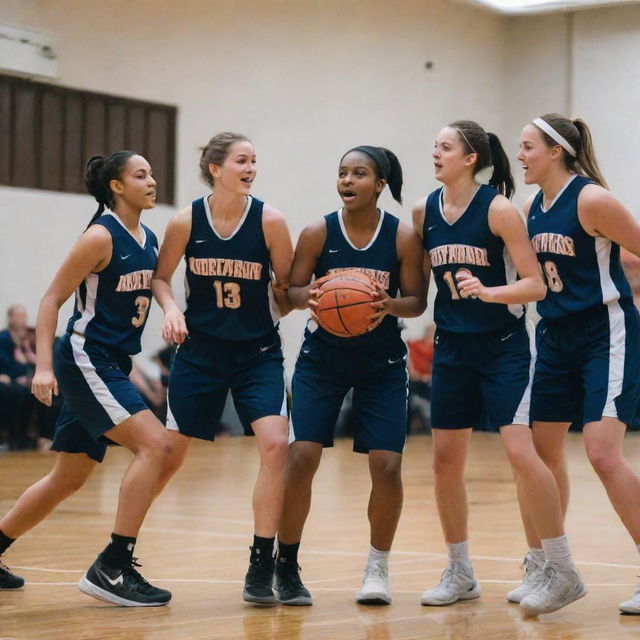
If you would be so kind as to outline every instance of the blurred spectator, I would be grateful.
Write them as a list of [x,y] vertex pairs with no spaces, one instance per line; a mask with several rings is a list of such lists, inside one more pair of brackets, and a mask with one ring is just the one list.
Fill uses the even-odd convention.
[[28,318],[26,309],[22,304],[11,305],[7,311],[7,329],[0,331],[0,431],[4,431],[8,447],[12,449],[23,449],[42,448],[48,448],[61,403],[57,397],[51,407],[40,405],[30,393],[31,380],[35,369],[35,332],[33,328],[28,327]]
[[433,340],[436,326],[432,324],[427,326],[422,337],[416,340],[411,340],[407,343],[408,351],[409,394],[408,403],[408,433],[430,433],[430,412],[431,380],[433,357]]
[[131,380],[143,397],[149,408],[163,424],[166,419],[167,406],[166,399],[166,386],[163,385],[160,370],[158,370],[158,374],[154,376],[151,372],[142,368],[134,358],[132,362],[132,369],[129,376]]

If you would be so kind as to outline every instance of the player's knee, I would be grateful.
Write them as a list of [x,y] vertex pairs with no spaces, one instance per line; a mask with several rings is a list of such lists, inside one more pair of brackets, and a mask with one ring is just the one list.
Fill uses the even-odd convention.
[[287,470],[289,476],[300,476],[313,475],[319,463],[321,453],[317,452],[315,447],[310,446],[306,443],[294,443],[289,449],[288,453]]
[[74,475],[52,472],[49,477],[49,479],[54,488],[55,492],[60,496],[67,497],[78,491],[85,483],[87,479],[88,475]]
[[263,460],[281,461],[280,462],[286,461],[289,451],[288,434],[272,434],[264,443],[262,449],[262,454]]
[[372,482],[379,483],[386,485],[393,485],[401,482],[401,462],[394,460],[384,460],[373,465],[371,470]]
[[621,460],[621,456],[607,448],[597,445],[591,445],[587,444],[587,454],[591,464],[595,471],[601,478],[605,478],[611,475],[620,466]]
[[164,430],[155,433],[144,441],[141,445],[139,450],[142,454],[161,462],[164,466],[170,458],[173,450],[173,445],[170,435]]
[[441,476],[452,475],[459,475],[464,473],[464,462],[463,458],[449,451],[444,450],[434,451],[432,466],[434,474]]

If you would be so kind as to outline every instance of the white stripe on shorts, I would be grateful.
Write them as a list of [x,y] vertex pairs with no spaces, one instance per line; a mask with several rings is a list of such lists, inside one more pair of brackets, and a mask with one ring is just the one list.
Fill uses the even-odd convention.
[[531,320],[526,320],[525,324],[529,340],[531,358],[529,372],[529,380],[513,419],[512,424],[524,425],[528,426],[530,421],[530,407],[531,391],[535,367],[536,356],[535,337],[535,328]]
[[85,337],[74,333],[70,335],[70,340],[73,356],[75,361],[97,401],[105,410],[114,424],[117,425],[132,416],[126,408],[120,405],[107,386],[97,373],[95,368],[84,348],[85,342]]
[[595,238],[595,244],[603,302],[607,307],[609,318],[609,355],[608,390],[602,416],[618,418],[615,400],[622,393],[626,350],[626,332],[624,312],[618,303],[619,293],[610,274],[610,266],[612,242],[607,238]]

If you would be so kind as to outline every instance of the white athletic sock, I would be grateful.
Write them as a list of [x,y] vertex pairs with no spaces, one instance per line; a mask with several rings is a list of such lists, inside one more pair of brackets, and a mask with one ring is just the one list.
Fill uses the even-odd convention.
[[381,567],[387,567],[388,559],[391,551],[381,551],[376,549],[372,546],[370,546],[368,555],[367,564],[377,564]]
[[545,559],[545,555],[543,549],[541,548],[530,547],[529,550],[530,554],[536,558],[536,560],[540,560],[544,561]]
[[541,540],[546,559],[562,571],[575,571],[576,568],[572,558],[568,543],[567,535],[564,535],[553,538]]
[[471,562],[469,556],[469,552],[468,541],[467,540],[457,543],[447,543],[449,559],[451,564],[458,564],[471,571]]

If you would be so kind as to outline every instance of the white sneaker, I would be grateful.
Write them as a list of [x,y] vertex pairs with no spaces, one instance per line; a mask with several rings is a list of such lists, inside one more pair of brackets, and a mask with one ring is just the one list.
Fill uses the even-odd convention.
[[536,588],[543,578],[543,571],[545,563],[544,557],[540,558],[529,552],[525,556],[523,563],[521,566],[525,571],[522,584],[511,591],[507,594],[506,599],[510,602],[518,603]]
[[640,584],[638,584],[635,592],[633,596],[628,600],[624,602],[619,605],[619,610],[624,613],[640,615]]
[[577,571],[561,571],[555,566],[547,562],[543,570],[543,578],[536,588],[528,595],[521,600],[520,605],[527,612],[533,614],[541,614],[553,612],[585,596],[587,591]]
[[363,583],[356,596],[356,601],[361,604],[374,604],[383,605],[390,604],[392,600],[389,589],[389,577],[387,567],[375,562],[366,564],[363,575]]
[[442,572],[440,583],[436,587],[423,593],[421,599],[421,604],[427,606],[442,606],[452,604],[460,600],[469,600],[478,598],[481,592],[480,587],[474,577],[472,569],[466,570],[461,564],[452,564]]

